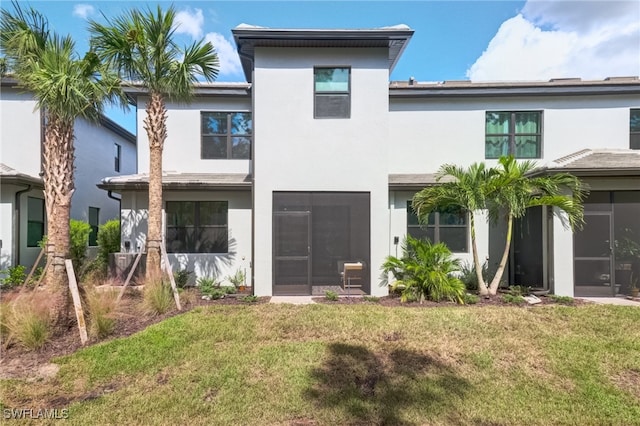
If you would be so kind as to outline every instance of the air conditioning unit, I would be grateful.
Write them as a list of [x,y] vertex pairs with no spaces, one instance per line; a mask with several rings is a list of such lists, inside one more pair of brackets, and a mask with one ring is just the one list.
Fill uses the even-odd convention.
[[[119,280],[125,281],[132,268],[138,253],[112,253],[109,257],[109,275]],[[133,278],[144,275],[146,263],[146,254],[142,254],[141,258],[136,267]]]

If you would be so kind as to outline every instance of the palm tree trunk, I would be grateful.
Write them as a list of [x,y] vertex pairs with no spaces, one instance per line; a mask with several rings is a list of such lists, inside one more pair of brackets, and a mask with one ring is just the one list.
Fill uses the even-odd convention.
[[507,232],[505,248],[497,270],[493,279],[489,287],[489,293],[493,295],[497,294],[497,290],[498,288],[504,272],[509,254],[511,239],[512,239],[513,215],[509,213],[507,224]]
[[150,100],[147,105],[147,114],[143,124],[148,136],[150,153],[148,232],[146,240],[147,248],[146,275],[147,277],[160,275],[162,232],[162,159],[163,147],[166,136],[166,122],[167,114],[164,100],[161,94],[152,91]]
[[470,218],[471,238],[472,249],[473,259],[475,267],[479,293],[481,295],[488,295],[488,290],[482,274],[482,266],[479,260],[477,248],[475,222],[474,211],[469,213]]
[[70,239],[70,230],[69,226],[71,201],[74,190],[74,147],[73,120],[67,120],[47,113],[47,121],[45,129],[45,139],[43,161],[44,183],[44,191],[48,225],[46,250],[49,261],[49,266],[46,272],[46,285],[51,294],[52,312],[54,323],[57,327],[63,327],[68,323],[69,297],[69,290],[64,260],[69,257]]

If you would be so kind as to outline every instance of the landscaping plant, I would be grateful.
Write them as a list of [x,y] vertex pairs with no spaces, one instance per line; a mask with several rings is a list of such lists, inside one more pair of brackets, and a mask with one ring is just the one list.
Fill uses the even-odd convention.
[[160,275],[153,275],[146,278],[143,297],[143,305],[146,312],[152,315],[162,315],[171,309],[171,306],[174,302],[170,284]]
[[392,290],[399,289],[402,301],[419,300],[422,304],[426,298],[435,301],[446,299],[460,303],[465,292],[465,287],[463,283],[456,275],[460,268],[459,260],[455,259],[449,249],[443,243],[433,244],[428,241],[414,238],[408,235],[402,245],[403,254],[401,258],[388,256],[382,267],[384,274],[391,273],[395,279],[391,286]]

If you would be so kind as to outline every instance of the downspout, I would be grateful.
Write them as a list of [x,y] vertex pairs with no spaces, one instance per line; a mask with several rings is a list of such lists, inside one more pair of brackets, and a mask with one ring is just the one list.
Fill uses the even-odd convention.
[[21,217],[21,213],[20,196],[24,193],[28,192],[32,189],[32,185],[27,184],[25,189],[15,192],[15,201],[14,232],[14,250],[15,256],[13,266],[19,265],[20,255],[20,239]]

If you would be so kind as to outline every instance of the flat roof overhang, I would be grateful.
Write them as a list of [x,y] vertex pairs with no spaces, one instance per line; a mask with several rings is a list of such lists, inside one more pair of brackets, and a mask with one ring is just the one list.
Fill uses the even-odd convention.
[[[204,190],[227,191],[247,191],[251,190],[252,184],[252,179],[251,175],[245,174],[181,174],[163,174],[163,189],[170,190]],[[148,175],[137,175],[121,176],[106,178],[101,182],[97,184],[97,188],[118,192],[129,190],[142,190],[147,191],[149,186],[148,181]]]

